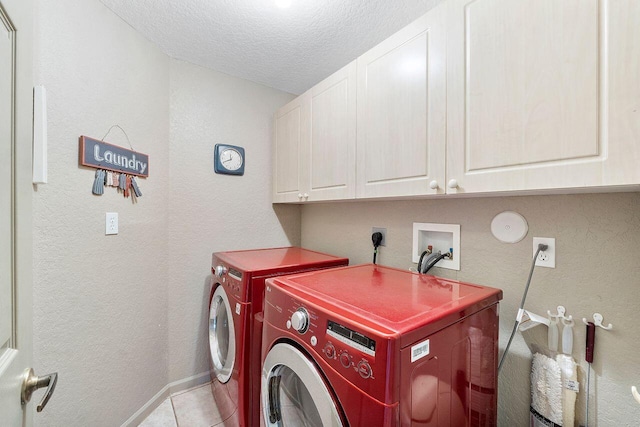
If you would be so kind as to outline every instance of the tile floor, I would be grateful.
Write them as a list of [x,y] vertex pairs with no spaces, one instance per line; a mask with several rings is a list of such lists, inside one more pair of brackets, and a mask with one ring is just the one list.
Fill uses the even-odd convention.
[[211,390],[211,384],[207,383],[172,395],[168,398],[145,419],[138,427],[210,427],[220,425],[222,420],[215,404]]

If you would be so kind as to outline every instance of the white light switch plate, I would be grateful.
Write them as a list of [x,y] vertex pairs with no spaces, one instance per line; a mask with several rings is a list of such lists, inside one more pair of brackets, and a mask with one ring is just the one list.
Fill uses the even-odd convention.
[[106,235],[113,235],[118,234],[118,213],[108,212],[106,213],[105,234]]

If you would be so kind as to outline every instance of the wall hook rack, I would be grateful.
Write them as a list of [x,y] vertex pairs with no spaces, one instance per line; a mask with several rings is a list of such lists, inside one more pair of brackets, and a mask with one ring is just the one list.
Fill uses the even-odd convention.
[[637,388],[634,386],[631,387],[632,394],[635,400],[640,404],[640,393],[638,393]]
[[565,317],[566,311],[566,310],[564,306],[560,305],[558,306],[557,307],[557,314],[552,314],[549,309],[547,312],[548,316],[553,319],[562,320],[565,325],[569,322],[573,320],[572,315],[566,316]]
[[[613,326],[610,322],[607,327],[603,325],[603,316],[599,313],[593,313],[593,318],[595,326],[601,327],[602,329],[609,330],[613,329]],[[583,321],[587,326],[589,323],[586,318],[582,318]]]

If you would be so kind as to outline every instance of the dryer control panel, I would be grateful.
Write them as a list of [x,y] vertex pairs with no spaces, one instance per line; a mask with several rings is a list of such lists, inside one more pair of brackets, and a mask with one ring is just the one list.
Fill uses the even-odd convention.
[[336,322],[328,319],[327,334],[328,335],[362,352],[375,357],[376,341],[362,334]]
[[398,390],[392,386],[392,382],[384,379],[393,374],[393,366],[395,366],[396,342],[392,337],[374,333],[368,325],[363,325],[318,307],[317,301],[308,301],[289,294],[284,290],[267,282],[265,289],[265,331],[269,330],[271,324],[282,336],[294,341],[303,347],[309,352],[311,359],[338,375],[364,393],[381,402],[396,402]]
[[[343,344],[367,355],[375,358],[376,344],[375,340],[365,335],[336,322],[328,319],[326,332],[328,337],[332,338]],[[323,350],[325,356],[330,360],[337,359],[344,368],[352,368],[364,379],[368,379],[373,378],[373,370],[368,360],[364,356],[359,360],[355,359],[351,352],[346,348],[342,349],[338,355],[334,342],[328,341]]]
[[377,348],[376,340],[352,328],[318,313],[298,300],[292,298],[287,312],[286,329],[296,331],[299,338],[307,342],[335,368],[343,375],[353,381],[366,381],[374,379],[374,371],[373,367]]
[[216,278],[216,280],[228,289],[231,294],[237,299],[243,300],[246,295],[243,295],[244,289],[242,282],[242,273],[232,267],[220,263],[212,268],[212,273]]

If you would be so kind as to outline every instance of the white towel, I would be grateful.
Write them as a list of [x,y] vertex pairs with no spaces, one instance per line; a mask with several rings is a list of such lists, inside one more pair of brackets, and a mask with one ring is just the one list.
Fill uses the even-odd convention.
[[557,361],[561,370],[563,390],[562,406],[563,416],[563,426],[574,427],[575,419],[575,405],[578,391],[577,370],[577,365],[571,356],[563,354],[559,354],[556,358]]
[[545,418],[539,425],[553,425],[543,421],[549,421],[554,424],[559,426],[563,426],[562,393],[562,384],[561,369],[557,361],[541,354],[536,353],[533,358],[531,375],[532,421],[533,426],[534,417],[533,410],[541,416]]

